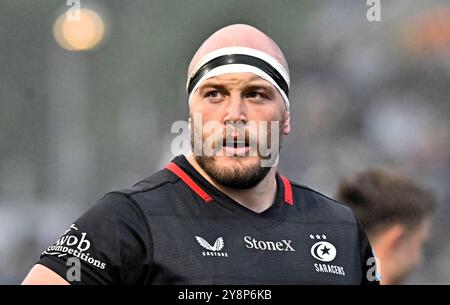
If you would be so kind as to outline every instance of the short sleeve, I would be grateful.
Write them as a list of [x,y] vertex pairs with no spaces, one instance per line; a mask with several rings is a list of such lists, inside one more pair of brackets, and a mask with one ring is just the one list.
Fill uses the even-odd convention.
[[102,198],[90,209],[75,221],[54,244],[45,250],[37,263],[45,266],[73,284],[102,285],[110,284],[114,285],[123,284],[144,284],[150,272],[152,249],[150,232],[144,216],[140,210],[125,194],[117,193],[109,193]]
[[361,285],[380,285],[380,275],[375,256],[369,241],[366,234],[358,221],[358,230],[360,249],[361,264],[362,270],[362,274]]

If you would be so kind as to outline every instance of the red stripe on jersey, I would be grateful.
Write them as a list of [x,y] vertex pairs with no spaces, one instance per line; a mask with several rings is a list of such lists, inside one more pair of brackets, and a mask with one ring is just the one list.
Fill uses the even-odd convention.
[[289,181],[286,177],[282,176],[280,176],[283,182],[285,191],[285,202],[291,206],[293,206],[293,198],[292,189],[291,185]]
[[[205,192],[202,188],[189,177],[179,166],[172,162],[170,162],[165,168],[169,170],[180,178],[184,182],[186,183],[189,188],[190,188],[206,202],[210,202],[213,200],[211,196]],[[280,176],[282,180],[284,187],[285,192],[284,197],[285,202],[291,206],[293,206],[293,197],[291,184],[287,178],[283,176]]]
[[197,184],[182,170],[179,166],[172,162],[170,162],[165,168],[169,170],[176,175],[183,181],[198,195],[206,202],[210,202],[214,199],[210,196]]

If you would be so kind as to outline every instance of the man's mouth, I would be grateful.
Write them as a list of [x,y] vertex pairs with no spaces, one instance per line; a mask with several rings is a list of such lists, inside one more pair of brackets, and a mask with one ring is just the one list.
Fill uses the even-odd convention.
[[230,138],[232,139],[224,139],[223,142],[223,150],[226,156],[242,155],[247,155],[250,149],[249,145],[249,141],[246,139]]

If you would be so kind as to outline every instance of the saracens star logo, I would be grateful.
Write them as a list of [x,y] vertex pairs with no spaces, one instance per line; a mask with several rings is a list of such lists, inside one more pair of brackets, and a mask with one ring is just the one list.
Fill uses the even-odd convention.
[[315,235],[310,235],[311,240],[312,239],[321,239],[323,240],[317,242],[312,245],[311,250],[311,255],[316,259],[325,262],[330,262],[334,260],[336,256],[337,252],[335,246],[329,242],[325,241],[326,237],[325,235],[321,235],[313,236]]
[[308,236],[312,240],[318,240],[312,246],[310,251],[312,255],[315,259],[325,263],[315,263],[313,264],[315,272],[332,274],[341,276],[345,276],[346,274],[343,266],[338,266],[329,264],[327,263],[334,260],[337,255],[337,251],[335,246],[327,240],[327,236],[324,234],[318,234],[314,235],[312,234]]

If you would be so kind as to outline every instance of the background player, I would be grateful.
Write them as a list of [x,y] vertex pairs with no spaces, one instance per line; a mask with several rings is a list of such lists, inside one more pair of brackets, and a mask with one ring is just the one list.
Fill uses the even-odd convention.
[[400,284],[421,262],[424,243],[430,237],[431,215],[436,205],[432,193],[411,178],[398,172],[384,168],[377,168],[360,172],[350,177],[345,178],[340,182],[336,196],[338,200],[346,204],[352,208],[368,235],[379,263],[382,284]]

